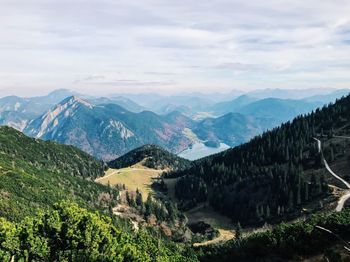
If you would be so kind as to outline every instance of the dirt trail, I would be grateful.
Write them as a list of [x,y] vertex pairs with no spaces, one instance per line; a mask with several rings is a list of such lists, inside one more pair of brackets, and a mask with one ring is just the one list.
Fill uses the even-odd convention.
[[[121,172],[121,171],[117,169],[115,170],[109,174],[98,178],[94,180],[96,181],[94,182],[98,182]],[[148,169],[142,168],[136,168],[130,167],[132,168],[124,169],[123,171],[124,173],[128,172],[137,171],[144,171]]]
[[[344,193],[345,193],[338,201],[338,202],[337,206],[335,210],[338,212],[340,212],[343,208],[345,203],[350,197],[350,184],[346,181],[334,173],[332,169],[329,166],[323,155],[322,148],[322,144],[320,140],[316,138],[313,139],[316,140],[318,145],[318,151],[321,155],[322,156],[322,160],[327,170],[331,175],[344,184],[347,189]],[[336,136],[336,137],[349,138],[349,137]]]

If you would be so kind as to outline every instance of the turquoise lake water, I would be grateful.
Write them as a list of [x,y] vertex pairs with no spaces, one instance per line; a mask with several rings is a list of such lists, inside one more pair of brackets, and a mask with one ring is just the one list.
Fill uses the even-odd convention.
[[221,143],[220,142],[220,146],[216,148],[210,147],[205,146],[203,143],[197,143],[192,146],[192,148],[187,149],[178,154],[181,157],[191,160],[196,160],[203,157],[213,154],[218,153],[227,149],[230,148],[227,144]]

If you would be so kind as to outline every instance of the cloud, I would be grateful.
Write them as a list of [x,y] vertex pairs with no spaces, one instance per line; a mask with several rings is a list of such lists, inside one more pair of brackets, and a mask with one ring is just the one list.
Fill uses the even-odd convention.
[[146,86],[150,87],[159,86],[165,86],[170,85],[176,83],[172,81],[143,81],[135,80],[119,79],[115,79],[117,80],[113,80],[89,82],[89,84],[98,85],[105,85],[117,87],[122,87],[135,86],[133,87]]
[[56,1],[34,0],[23,1],[15,0],[4,0],[0,10],[0,60],[1,90],[8,90],[9,85],[14,93],[29,92],[33,86],[44,91],[64,86],[73,89],[82,89],[88,84],[107,92],[107,86],[126,86],[138,90],[146,86],[157,86],[157,90],[166,92],[173,91],[206,91],[216,90],[227,91],[233,88],[299,87],[318,86],[323,85],[326,76],[330,75],[329,86],[346,87],[350,81],[350,76],[347,72],[350,68],[350,5],[348,0],[303,1],[299,0],[248,0],[179,0],[175,1],[165,0],[119,0],[98,0]]

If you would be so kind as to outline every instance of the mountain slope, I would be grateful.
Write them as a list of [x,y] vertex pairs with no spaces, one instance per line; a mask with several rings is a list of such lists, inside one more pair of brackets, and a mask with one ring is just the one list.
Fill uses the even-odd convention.
[[214,115],[219,115],[226,114],[230,112],[238,112],[241,107],[242,107],[258,100],[257,98],[254,98],[247,95],[242,95],[230,101],[221,102],[214,105],[209,109],[216,114]]
[[237,111],[243,114],[256,117],[264,118],[272,120],[274,126],[292,119],[296,116],[301,114],[305,114],[310,112],[318,107],[322,106],[324,104],[321,102],[307,102],[300,100],[269,98],[265,99],[259,100],[248,104],[238,109]]
[[22,130],[24,129],[29,121],[30,117],[26,114],[21,112],[11,111],[0,112],[1,117],[0,118],[0,126],[9,126],[21,131]]
[[74,92],[64,89],[60,89],[52,92],[45,96],[26,98],[15,96],[9,96],[0,98],[0,125],[7,125],[22,131],[25,127],[29,121],[41,115],[47,110],[65,98],[74,94]]
[[[214,105],[210,110],[216,115],[220,115],[232,112],[239,113],[247,116],[261,118],[265,118],[268,122],[270,128],[274,127],[293,118],[298,115],[308,113],[322,105],[334,101],[331,97],[323,97],[323,99],[317,100],[310,99],[300,100],[291,99],[269,98],[260,99],[248,96],[249,95],[243,95],[233,100],[226,102],[222,102]],[[335,93],[334,96],[335,96],[343,93]]]
[[219,144],[220,141],[232,147],[243,143],[247,141],[251,138],[258,134],[260,134],[268,128],[271,127],[269,123],[267,123],[265,119],[261,119],[243,115],[238,113],[229,113],[225,115],[217,118],[208,118],[200,122],[194,130],[193,130],[197,135],[200,139],[207,141],[207,143],[212,142],[212,144]]
[[338,99],[344,96],[347,96],[350,92],[350,90],[348,89],[338,89],[340,90],[336,90],[328,94],[326,94],[320,95],[320,94],[308,97],[303,99],[304,101],[313,102],[322,102],[325,104],[336,101],[336,99]]
[[145,110],[145,108],[136,103],[130,99],[126,98],[127,97],[117,96],[119,97],[108,98],[104,97],[88,99],[88,101],[92,104],[96,105],[109,104],[115,104],[120,106],[124,108],[129,111],[137,113]]
[[144,160],[144,164],[146,167],[158,169],[165,169],[178,170],[186,168],[190,166],[190,161],[186,160],[175,155],[169,152],[158,146],[154,145],[145,145],[141,147],[136,149],[135,149],[120,157],[108,163],[109,167],[118,169],[134,165]]
[[[322,165],[321,156],[318,151],[317,144],[313,138],[325,134],[322,138],[324,147],[323,152],[325,157],[340,175],[344,175],[350,164],[348,160],[350,153],[348,149],[350,142],[346,137],[350,137],[348,125],[350,118],[350,96],[338,100],[334,105],[318,109],[309,115],[298,117],[292,121],[252,139],[250,142],[215,155],[197,161],[190,169],[173,173],[169,176],[182,176],[176,186],[176,195],[182,202],[182,206],[193,206],[200,202],[208,201],[215,209],[228,216],[234,221],[239,221],[246,224],[255,224],[267,221],[276,221],[288,217],[299,216],[304,207],[311,210],[316,210],[323,207],[329,201],[333,201],[327,183],[336,184],[335,180],[328,173]],[[333,136],[334,134],[342,135],[342,137]]]
[[[79,203],[81,205],[90,209],[105,209],[110,204],[115,201],[118,194],[116,190],[94,183],[92,180],[104,174],[105,167],[104,163],[71,146],[62,145],[52,142],[47,142],[27,137],[21,133],[9,127],[0,127],[0,215],[11,220],[17,220],[29,215],[34,214],[37,210],[51,208],[54,203],[65,199]],[[103,195],[110,196],[107,198],[102,198]]]
[[164,147],[174,152],[178,152],[186,148],[193,142],[182,133],[183,129],[191,125],[192,121],[186,117],[176,114],[160,116],[148,111],[144,111],[140,113],[132,113],[117,105],[113,104],[101,105],[95,106],[75,96],[66,99],[50,110],[47,113],[31,122],[24,131],[28,135],[46,140],[53,140],[61,143],[74,145],[88,153],[106,160],[111,160],[137,147],[147,144],[156,144]]
[[261,99],[269,98],[290,99],[304,99],[304,98],[316,95],[327,95],[332,92],[336,90],[337,89],[327,88],[315,88],[301,89],[303,90],[297,89],[290,89],[272,88],[269,88],[265,89],[260,89],[251,91],[247,93],[247,95]]
[[214,102],[208,97],[202,97],[191,95],[174,95],[170,96],[154,95],[150,96],[146,94],[144,95],[131,95],[130,97],[133,99],[138,99],[134,101],[141,103],[145,103],[145,106],[154,112],[161,114],[167,114],[173,111],[179,111],[189,116],[201,111],[206,111]]
[[42,113],[36,104],[32,103],[27,99],[15,96],[9,96],[7,97],[0,98],[0,125],[6,125],[10,126],[19,130],[23,130],[26,125],[30,119],[36,117]]

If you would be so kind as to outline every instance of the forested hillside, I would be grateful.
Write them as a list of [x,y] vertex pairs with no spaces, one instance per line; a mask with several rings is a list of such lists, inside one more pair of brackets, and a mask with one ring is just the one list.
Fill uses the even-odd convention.
[[4,216],[11,220],[18,220],[30,214],[34,214],[38,209],[43,209],[50,208],[54,203],[64,199],[68,199],[73,200],[88,208],[102,208],[107,209],[109,205],[115,202],[119,191],[90,181],[103,174],[105,167],[104,163],[71,146],[66,146],[51,142],[45,142],[40,140],[29,138],[18,131],[8,127],[0,127],[0,216]]
[[0,127],[0,151],[4,154],[9,155],[16,158],[16,160],[23,160],[39,168],[45,168],[50,170],[90,179],[92,180],[103,173],[106,167],[103,162],[72,146],[68,146],[49,141],[44,141],[37,139],[33,139],[26,136],[24,134],[9,127],[3,126],[5,127]]
[[177,156],[158,146],[154,145],[146,145],[141,147],[140,147],[131,151],[120,157],[108,163],[108,166],[112,168],[117,168],[117,169],[126,167],[131,166],[140,162],[143,161],[143,165],[150,168],[161,169],[181,170],[189,167],[191,162],[190,161]]
[[197,249],[200,260],[204,262],[212,262],[247,261],[247,262],[256,261],[329,261],[333,262],[348,261],[349,255],[349,244],[344,241],[350,240],[350,210],[346,209],[339,213],[334,213],[315,215],[305,221],[302,220],[292,224],[286,224],[282,223],[272,230],[260,233],[256,233],[244,238],[238,237],[234,240],[228,242],[221,246],[211,246]]
[[282,218],[293,213],[300,214],[303,205],[324,199],[329,193],[325,173],[321,170],[321,155],[318,151],[317,144],[313,137],[320,137],[327,142],[323,150],[326,158],[331,162],[339,160],[347,162],[347,155],[349,151],[349,141],[345,140],[332,142],[327,140],[332,138],[334,134],[340,135],[349,134],[348,124],[350,119],[350,96],[338,100],[335,104],[319,109],[309,115],[296,117],[292,122],[288,122],[277,128],[256,137],[247,143],[219,154],[198,160],[189,170],[171,173],[167,176],[181,177],[176,186],[176,195],[182,202],[182,208],[194,207],[199,202],[209,201],[215,209],[228,216],[234,221],[240,221],[244,224],[253,224],[260,223],[278,218]]

